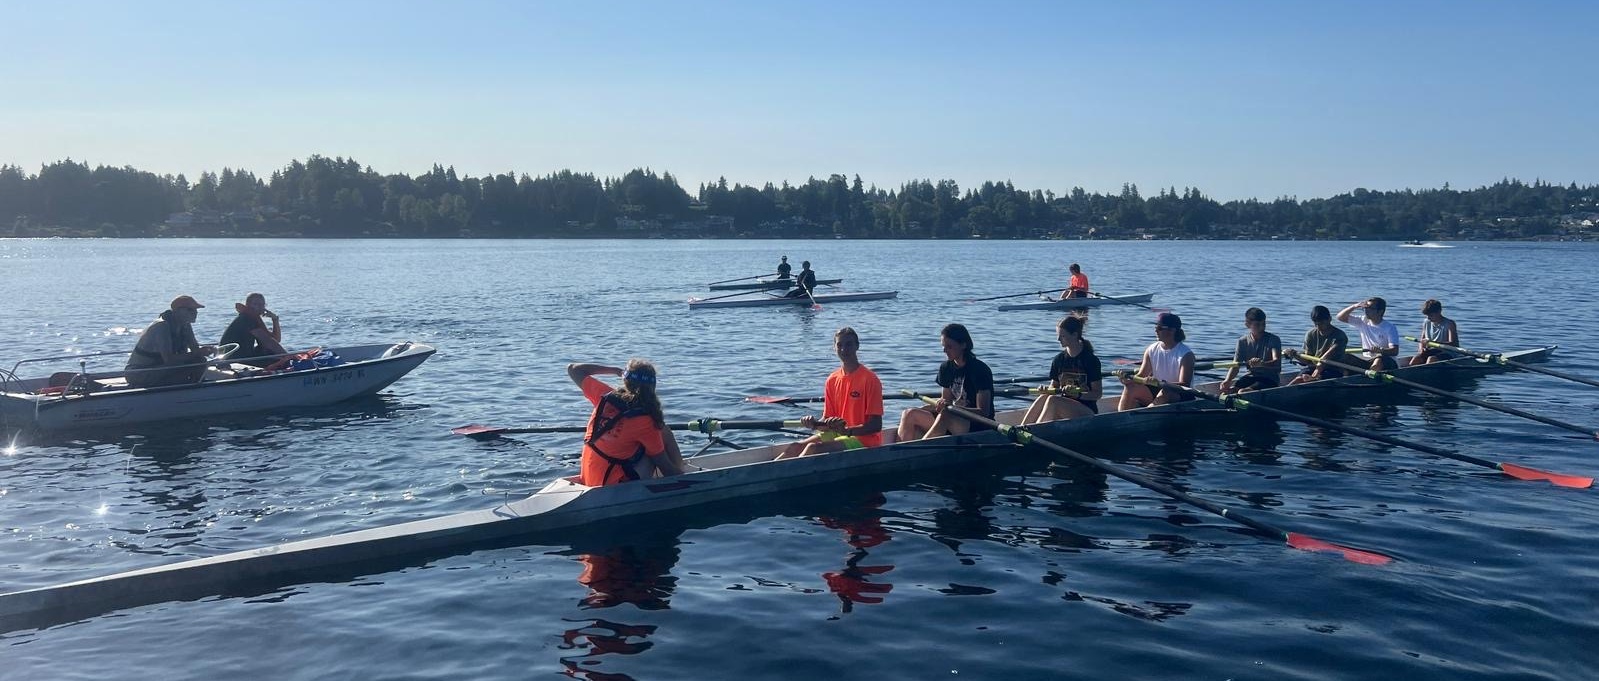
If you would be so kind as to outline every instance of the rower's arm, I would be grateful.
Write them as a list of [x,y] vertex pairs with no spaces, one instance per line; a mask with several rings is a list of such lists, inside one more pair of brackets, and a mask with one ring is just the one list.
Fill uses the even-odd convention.
[[1350,318],[1353,311],[1362,307],[1364,302],[1357,302],[1342,309],[1336,316],[1337,321],[1344,323],[1350,323]]
[[1183,356],[1180,362],[1179,383],[1184,386],[1192,386],[1193,378],[1195,363],[1195,357],[1191,351]]
[[1077,397],[1081,399],[1097,401],[1103,397],[1103,385],[1102,381],[1095,380],[1089,383]]
[[867,416],[865,421],[861,426],[851,427],[847,427],[840,431],[842,435],[849,436],[871,435],[881,432],[883,420],[882,415],[875,414]]
[[659,474],[663,477],[683,474],[686,469],[686,464],[672,430],[663,424],[660,429],[664,450],[659,456],[645,458],[653,463]]
[[1455,346],[1459,346],[1458,335],[1458,328],[1456,323],[1452,319],[1447,324],[1444,343],[1448,345]]
[[976,405],[979,413],[986,414],[990,414],[994,413],[993,406],[993,394],[992,390],[982,390],[977,392],[976,397]]
[[586,363],[573,363],[568,365],[567,370],[569,378],[581,388],[585,378],[596,374],[607,374],[620,376],[625,373],[624,369],[607,365]]

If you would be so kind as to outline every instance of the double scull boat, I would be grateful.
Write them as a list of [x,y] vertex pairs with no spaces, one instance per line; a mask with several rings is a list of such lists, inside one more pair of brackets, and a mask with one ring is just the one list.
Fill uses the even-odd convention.
[[692,298],[688,300],[689,309],[716,308],[791,306],[796,305],[806,306],[816,304],[867,301],[897,298],[897,290],[885,292],[832,293],[793,297],[764,294],[751,294],[746,297],[739,297],[720,299],[706,299]]

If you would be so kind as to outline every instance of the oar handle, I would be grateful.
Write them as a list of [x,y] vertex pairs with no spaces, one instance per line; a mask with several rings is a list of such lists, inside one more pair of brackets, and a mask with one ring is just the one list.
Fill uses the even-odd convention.
[[709,418],[704,418],[682,423],[675,423],[668,426],[673,430],[682,430],[707,434],[712,434],[719,431],[744,429],[759,430],[775,430],[787,428],[799,428],[803,423],[799,420],[757,421],[726,421]]

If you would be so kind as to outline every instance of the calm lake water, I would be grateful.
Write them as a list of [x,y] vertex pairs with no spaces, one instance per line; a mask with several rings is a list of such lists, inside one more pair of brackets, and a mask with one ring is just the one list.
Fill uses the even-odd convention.
[[[1599,553],[1591,539],[1599,518],[1595,492],[1512,480],[1489,471],[1287,423],[1232,426],[1086,446],[1085,450],[1291,529],[1392,553],[1400,561],[1377,568],[1294,550],[1073,463],[1024,452],[979,465],[719,507],[548,543],[509,545],[368,569],[255,595],[152,605],[0,636],[0,677],[17,679],[336,678],[841,679],[1575,679],[1599,677]],[[587,405],[564,375],[565,363],[649,357],[658,363],[669,417],[796,418],[802,410],[742,402],[747,394],[819,395],[838,326],[860,330],[863,358],[891,390],[932,386],[943,323],[964,322],[998,377],[1047,374],[1058,316],[963,300],[1064,285],[1066,263],[1081,262],[1099,292],[1156,292],[1155,304],[1180,313],[1199,355],[1230,353],[1245,307],[1260,305],[1287,346],[1299,344],[1310,307],[1384,295],[1401,330],[1414,334],[1423,298],[1441,298],[1468,346],[1489,351],[1561,343],[1551,367],[1595,377],[1597,356],[1580,340],[1599,336],[1593,304],[1595,244],[1462,243],[1447,249],[1400,248],[1391,243],[1112,242],[0,240],[0,367],[26,357],[129,349],[144,326],[180,292],[205,302],[196,331],[214,343],[246,292],[264,291],[292,347],[414,341],[437,345],[438,355],[375,398],[326,408],[47,437],[23,436],[0,459],[0,590],[11,591],[293,540],[488,507],[575,471],[579,437],[541,434],[483,444],[448,434],[458,424],[583,423]],[[1335,413],[1343,422],[1489,458],[1579,474],[1599,473],[1599,445],[1542,425],[1444,399],[1411,397]],[[898,300],[797,309],[687,310],[706,282],[771,271],[784,253],[855,290],[899,290]],[[1568,421],[1599,425],[1599,390],[1529,374],[1499,374],[1469,385],[1471,393]],[[1093,311],[1088,330],[1102,357],[1134,356],[1153,339],[1150,311],[1120,306]]]

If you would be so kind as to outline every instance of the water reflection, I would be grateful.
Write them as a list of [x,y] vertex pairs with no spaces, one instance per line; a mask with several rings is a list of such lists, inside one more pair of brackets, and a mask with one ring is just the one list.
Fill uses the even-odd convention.
[[[678,580],[671,574],[680,556],[679,531],[630,538],[624,543],[589,549],[575,547],[576,559],[583,567],[577,581],[589,590],[579,603],[583,609],[605,609],[630,604],[643,611],[667,610]],[[656,631],[656,625],[623,623],[609,619],[564,619],[580,625],[564,630],[560,650],[572,652],[559,658],[566,676],[601,681],[632,680],[631,675],[595,670],[604,655],[635,655],[650,649],[654,644],[646,639]]]
[[848,516],[830,517],[819,517],[818,520],[823,526],[844,532],[846,543],[854,549],[846,557],[844,568],[839,571],[822,573],[822,577],[828,588],[841,602],[841,613],[849,614],[855,604],[879,604],[884,602],[884,596],[893,589],[892,583],[872,581],[873,576],[881,576],[893,570],[894,565],[862,565],[869,554],[867,550],[891,540],[891,535],[881,522],[881,508],[887,499],[881,494],[874,494]]

